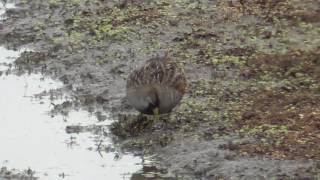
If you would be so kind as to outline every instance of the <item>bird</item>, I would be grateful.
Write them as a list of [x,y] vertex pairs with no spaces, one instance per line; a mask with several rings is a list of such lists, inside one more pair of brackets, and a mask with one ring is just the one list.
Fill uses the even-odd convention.
[[143,66],[132,71],[129,75],[127,79],[126,86],[126,92],[128,101],[130,105],[143,114],[151,115],[155,115],[159,117],[160,114],[166,114],[171,112],[174,107],[178,105],[186,91],[187,87],[187,83],[185,75],[183,69],[179,67],[177,63],[173,59],[168,56],[168,52],[164,56],[160,57],[161,56],[154,57],[146,61]]

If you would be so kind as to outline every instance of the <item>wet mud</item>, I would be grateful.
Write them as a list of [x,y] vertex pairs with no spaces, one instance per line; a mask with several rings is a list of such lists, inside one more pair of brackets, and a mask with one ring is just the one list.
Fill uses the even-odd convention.
[[[178,179],[315,179],[320,178],[320,153],[319,99],[320,87],[319,71],[320,3],[316,0],[301,1],[293,0],[271,1],[267,0],[239,1],[126,1],[75,1],[55,0],[49,1],[25,0],[17,2],[18,9],[7,11],[7,18],[1,23],[0,36],[1,41],[7,48],[30,47],[36,51],[23,53],[14,64],[19,73],[40,72],[63,82],[62,92],[72,95],[69,101],[54,105],[51,115],[64,114],[73,108],[81,107],[94,114],[102,121],[105,119],[102,112],[111,112],[111,117],[116,120],[110,127],[114,139],[122,149],[139,154],[155,156],[160,166]],[[187,94],[172,114],[163,116],[157,122],[150,116],[142,117],[129,106],[125,98],[125,80],[131,70],[142,64],[151,57],[167,52],[184,67],[189,84]],[[99,127],[75,127],[67,127],[67,132],[74,133],[99,131]]]

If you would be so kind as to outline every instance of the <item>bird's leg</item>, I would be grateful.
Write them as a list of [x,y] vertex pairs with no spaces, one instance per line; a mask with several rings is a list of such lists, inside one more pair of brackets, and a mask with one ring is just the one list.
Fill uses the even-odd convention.
[[159,121],[160,117],[159,110],[159,108],[154,108],[153,111],[154,117],[155,115],[155,120],[158,121]]
[[164,124],[165,129],[169,128],[168,127],[168,123],[169,115],[166,115],[162,120]]

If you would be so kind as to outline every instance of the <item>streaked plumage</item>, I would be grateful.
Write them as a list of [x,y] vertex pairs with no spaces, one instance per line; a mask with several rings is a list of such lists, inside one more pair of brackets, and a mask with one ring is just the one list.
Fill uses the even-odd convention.
[[157,109],[159,114],[169,113],[180,101],[186,90],[187,83],[185,76],[183,72],[177,65],[177,64],[167,56],[162,57],[158,57],[148,60],[144,66],[133,71],[129,76],[127,80],[127,97],[130,105],[142,113],[147,114],[153,114]]

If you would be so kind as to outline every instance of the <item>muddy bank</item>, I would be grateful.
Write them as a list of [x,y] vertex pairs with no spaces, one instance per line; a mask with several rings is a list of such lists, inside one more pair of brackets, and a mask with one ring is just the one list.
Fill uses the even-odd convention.
[[[41,72],[61,80],[64,84],[66,90],[76,99],[58,107],[57,112],[65,106],[72,107],[76,104],[80,104],[98,116],[100,111],[111,111],[118,122],[111,126],[118,139],[122,139],[122,148],[138,150],[148,154],[157,154],[161,164],[182,178],[188,179],[235,178],[239,179],[262,178],[307,178],[314,179],[319,178],[320,141],[319,110],[319,47],[320,39],[319,22],[320,3],[315,0],[305,2],[284,0],[278,1],[183,1],[173,2],[164,0],[158,1],[66,1],[62,0],[54,1],[27,0],[19,2],[19,9],[8,11],[8,19],[4,21],[0,36],[3,43],[8,47],[13,48],[25,45],[38,51],[25,53],[14,63],[21,72]],[[169,51],[174,59],[184,66],[189,84],[189,89],[180,106],[171,115],[162,117],[161,121],[153,123],[148,118],[138,119],[137,114],[127,103],[125,97],[125,80],[130,71],[151,57],[164,52]]]

